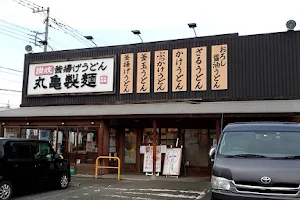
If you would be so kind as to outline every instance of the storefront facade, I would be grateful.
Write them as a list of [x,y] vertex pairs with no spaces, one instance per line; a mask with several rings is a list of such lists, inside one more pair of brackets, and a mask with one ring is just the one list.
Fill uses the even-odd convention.
[[234,34],[138,44],[33,54],[25,55],[22,101],[21,108],[0,112],[0,136],[48,140],[56,151],[69,159],[73,163],[79,159],[81,164],[93,167],[96,157],[102,154],[121,157],[123,172],[139,173],[143,172],[143,155],[140,151],[141,146],[155,146],[166,145],[170,147],[178,146],[183,148],[182,161],[182,174],[191,175],[207,175],[211,172],[208,154],[209,148],[217,143],[222,127],[231,122],[256,121],[297,121],[300,110],[299,70],[300,58],[297,54],[300,50],[300,33],[296,31],[247,36]]

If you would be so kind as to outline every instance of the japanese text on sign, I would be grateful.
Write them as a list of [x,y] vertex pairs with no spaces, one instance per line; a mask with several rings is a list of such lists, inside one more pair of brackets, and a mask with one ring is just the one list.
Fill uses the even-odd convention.
[[133,93],[133,53],[129,53],[127,54],[121,54],[120,73],[120,94],[124,94]]
[[187,49],[174,49],[173,51],[172,78],[172,91],[175,92],[182,91],[186,91],[187,89],[186,85],[187,81],[187,72],[186,74],[187,68]]
[[164,50],[162,51],[155,51],[154,72],[154,92],[168,92],[168,50]]
[[211,59],[212,65],[211,72],[212,86],[211,84],[212,90],[223,90],[228,89],[227,66],[227,44],[222,44],[224,45],[218,45],[212,46],[212,55]]
[[112,92],[114,88],[113,89],[114,75],[113,77],[114,69],[114,58],[103,58],[101,59],[93,59],[77,61],[70,61],[60,62],[41,64],[31,64],[29,67],[29,71],[28,86],[27,91],[28,95],[54,94],[71,93],[80,93],[103,92]]
[[192,61],[191,68],[192,66],[191,77],[191,90],[194,91],[205,91],[207,88],[207,64],[206,59],[207,53],[207,49],[204,45],[204,47],[196,47],[192,48]]
[[149,93],[150,91],[150,52],[142,52],[137,54],[137,93]]

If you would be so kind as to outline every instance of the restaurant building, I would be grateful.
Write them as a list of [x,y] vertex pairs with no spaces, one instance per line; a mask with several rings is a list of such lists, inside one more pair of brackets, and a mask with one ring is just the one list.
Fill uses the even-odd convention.
[[78,173],[93,173],[95,160],[100,155],[118,156],[121,160],[121,172],[143,173],[143,155],[140,151],[141,146],[153,145],[182,146],[182,174],[190,176],[204,176],[210,174],[210,164],[208,156],[209,147],[217,143],[222,127],[231,122],[252,121],[299,121],[300,101],[300,31],[288,31],[276,33],[240,36],[236,34],[231,34],[135,44],[29,54],[25,54],[22,100],[20,108],[0,112],[0,135],[6,137],[16,137],[49,140],[55,150],[74,163],[79,158]]

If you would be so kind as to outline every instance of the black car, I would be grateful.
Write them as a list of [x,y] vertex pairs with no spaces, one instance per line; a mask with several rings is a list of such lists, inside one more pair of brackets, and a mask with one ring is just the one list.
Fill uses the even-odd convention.
[[213,147],[210,152],[213,163],[211,182],[212,186],[212,200],[235,200],[270,199],[291,200],[300,199],[300,125],[296,123],[272,122],[251,122],[247,123],[237,123],[229,124],[224,128],[217,147]]
[[56,155],[49,141],[20,139],[16,138],[0,138],[0,200],[6,200],[10,198],[15,188],[27,186],[35,187],[37,185],[45,184],[55,186],[60,189],[64,189],[68,187],[71,178],[70,173],[70,165],[68,161],[61,158],[57,153]]

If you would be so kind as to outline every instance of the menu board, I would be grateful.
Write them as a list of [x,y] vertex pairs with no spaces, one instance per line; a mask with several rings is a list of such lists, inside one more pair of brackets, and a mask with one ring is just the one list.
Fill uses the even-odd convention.
[[[153,171],[153,146],[145,146],[144,161],[143,168],[143,172],[147,172],[152,173]],[[156,172],[161,172],[161,148],[162,147],[158,146],[156,148]]]
[[163,175],[178,176],[179,176],[180,172],[181,163],[182,155],[182,148],[167,148],[166,154],[164,162]]

